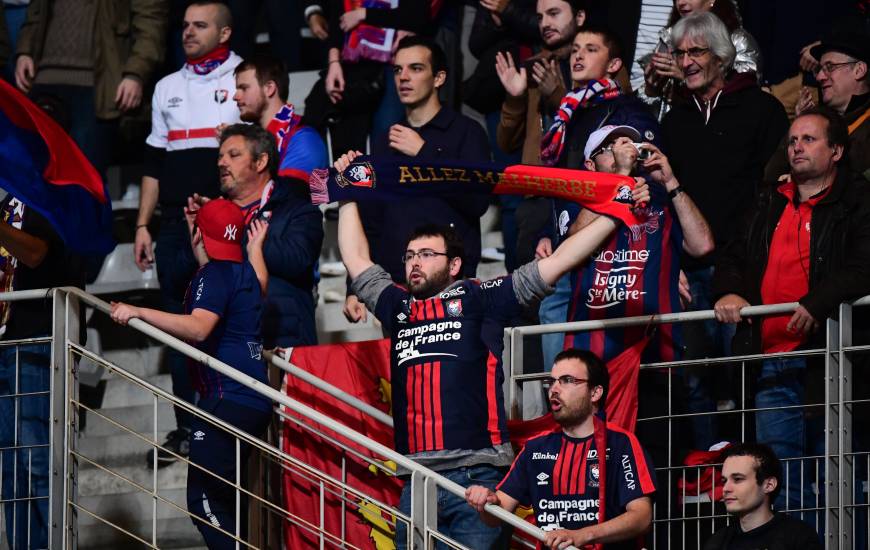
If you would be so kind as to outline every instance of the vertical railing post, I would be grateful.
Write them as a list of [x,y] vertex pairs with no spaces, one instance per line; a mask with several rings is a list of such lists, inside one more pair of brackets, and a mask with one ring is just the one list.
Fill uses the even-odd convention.
[[854,548],[856,543],[853,537],[853,521],[855,490],[853,483],[854,458],[852,454],[852,445],[853,441],[852,430],[852,388],[853,374],[851,353],[843,350],[853,345],[853,313],[851,304],[844,303],[840,305],[839,325],[839,349],[840,375],[838,380],[839,408],[839,416],[838,435],[839,439],[838,460],[840,469],[839,490],[839,510],[841,542],[843,548]]
[[[421,548],[430,548],[429,543],[429,532],[438,532],[438,493],[439,489],[434,479],[430,477],[426,477],[424,483],[424,540],[426,545]],[[434,548],[440,545],[432,544],[431,547]]]
[[840,422],[839,393],[840,365],[840,330],[838,322],[829,318],[826,322],[826,344],[824,385],[825,391],[824,408],[825,438],[824,483],[818,490],[824,490],[825,520],[825,548],[830,550],[841,549],[840,501],[839,481],[840,477],[840,464],[838,458],[840,439],[839,426]]
[[[515,328],[510,329],[511,357],[511,371],[514,376],[524,374],[524,348],[523,344],[524,340],[523,334]],[[518,419],[522,419],[524,410],[523,401],[523,383],[515,380],[511,380],[511,392],[513,393],[509,407],[509,414],[511,418]]]
[[409,550],[422,550],[426,548],[425,530],[426,524],[426,505],[425,482],[425,476],[420,472],[414,471],[409,481],[411,489],[411,499],[410,522],[407,529],[409,536],[408,546]]

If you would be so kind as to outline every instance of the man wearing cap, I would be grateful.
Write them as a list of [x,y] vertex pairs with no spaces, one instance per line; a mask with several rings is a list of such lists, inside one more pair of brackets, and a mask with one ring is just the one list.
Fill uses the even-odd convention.
[[[242,239],[245,229],[244,214],[237,206],[224,198],[207,202],[196,214],[188,215],[192,248],[200,266],[186,293],[183,314],[177,314],[112,302],[112,319],[126,325],[130,319],[140,319],[195,345],[217,359],[264,384],[268,384],[259,331],[261,312],[267,276],[263,254],[263,244],[269,225],[256,219],[248,230],[248,262],[243,258]],[[193,520],[210,548],[229,548],[235,544],[215,527],[235,534],[235,492],[232,487],[211,474],[233,481],[237,470],[235,437],[198,416],[193,416],[191,425],[190,460],[207,471],[194,467],[188,468],[187,509],[201,519]],[[208,367],[198,363],[192,367],[191,375],[199,395],[198,407],[224,421],[257,437],[261,436],[271,417],[271,402],[260,394]],[[245,464],[251,447],[242,443],[240,464]]]
[[[870,180],[870,78],[867,73],[870,60],[870,27],[864,19],[850,18],[838,21],[820,43],[811,49],[812,56],[820,61],[815,70],[815,76],[821,90],[820,95],[821,104],[839,113],[847,124],[849,136],[847,155],[852,173]],[[784,139],[779,149],[767,165],[765,179],[775,181],[789,171],[787,152],[787,143]],[[815,106],[810,94],[803,96],[797,106],[798,114]]]

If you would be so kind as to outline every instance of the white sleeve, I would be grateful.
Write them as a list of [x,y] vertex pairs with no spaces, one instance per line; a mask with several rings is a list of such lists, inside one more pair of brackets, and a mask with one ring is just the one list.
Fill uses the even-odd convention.
[[166,149],[168,145],[168,128],[163,111],[160,107],[162,103],[162,86],[158,82],[152,97],[152,122],[151,133],[146,139],[146,144],[157,148]]

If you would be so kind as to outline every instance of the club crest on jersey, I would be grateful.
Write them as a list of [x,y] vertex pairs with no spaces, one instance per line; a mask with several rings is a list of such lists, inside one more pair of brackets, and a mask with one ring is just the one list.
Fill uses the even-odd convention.
[[223,104],[228,100],[229,96],[228,90],[224,89],[219,89],[214,91],[214,101],[219,104]]
[[343,188],[350,185],[358,187],[371,188],[375,188],[375,177],[372,165],[368,162],[362,162],[353,164],[343,172],[338,174],[336,179],[339,186]]
[[631,188],[627,185],[623,185],[618,188],[616,195],[613,200],[616,202],[631,204],[633,203]]
[[599,485],[600,472],[599,471],[599,464],[593,464],[588,467],[588,472],[587,487],[598,487]]
[[462,316],[462,304],[461,300],[457,299],[448,301],[446,305],[448,315],[452,317],[457,317]]

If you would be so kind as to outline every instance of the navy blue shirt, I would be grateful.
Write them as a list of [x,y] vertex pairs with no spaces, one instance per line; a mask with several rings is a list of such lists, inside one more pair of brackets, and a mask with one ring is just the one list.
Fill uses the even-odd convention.
[[[260,286],[252,266],[248,261],[240,263],[213,260],[200,268],[192,280],[185,299],[185,312],[189,314],[196,308],[212,312],[220,317],[219,322],[206,340],[198,344],[197,348],[263,383],[268,385],[266,366],[262,359],[262,341],[260,335],[260,324],[262,297]],[[195,387],[202,398],[226,399],[248,407],[266,410],[271,409],[271,402],[263,396],[208,367],[197,362],[191,362],[191,376]]]
[[[537,525],[545,531],[560,529],[575,530],[598,523],[600,478],[598,452],[592,435],[585,438],[575,438],[558,431],[530,439],[517,456],[509,472],[497,488],[524,505],[533,508]],[[629,502],[655,492],[655,475],[651,460],[634,435],[608,424],[607,431],[606,476],[606,519],[612,519],[624,513]],[[607,550],[637,548],[635,540],[604,545]]]
[[461,280],[435,297],[422,300],[415,300],[404,287],[393,285],[386,287],[378,296],[375,315],[392,334],[391,369],[396,450],[404,454],[451,449],[481,449],[508,443],[508,438],[502,388],[504,377],[501,364],[504,326],[522,309],[514,292],[512,277],[508,276],[488,281]]
[[[476,195],[464,197],[460,195],[455,198],[417,197],[412,201],[361,201],[358,205],[368,241],[372,248],[372,260],[385,268],[395,281],[405,280],[404,265],[401,260],[410,234],[418,226],[430,223],[453,226],[464,243],[463,276],[474,277],[481,252],[480,217],[486,212],[489,202],[488,197]],[[446,107],[442,108],[430,121],[415,129],[406,119],[399,123],[416,131],[426,143],[413,159],[456,159],[483,162],[490,161],[490,151],[486,133],[478,123]],[[372,140],[371,156],[410,158],[389,146],[389,137],[385,134]]]

